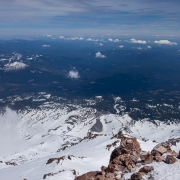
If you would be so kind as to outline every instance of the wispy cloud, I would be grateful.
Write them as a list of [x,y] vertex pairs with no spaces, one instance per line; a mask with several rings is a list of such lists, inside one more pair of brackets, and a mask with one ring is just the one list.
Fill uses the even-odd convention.
[[106,58],[106,56],[102,54],[100,53],[102,52],[97,52],[96,54],[95,52],[95,57],[98,58]]
[[138,50],[142,50],[144,48],[140,47],[137,47]]
[[42,45],[42,47],[46,47],[46,48],[51,46],[49,45]]
[[137,40],[133,38],[131,38],[130,41],[130,43],[141,44],[146,44],[146,41],[144,40]]
[[153,48],[151,46],[147,46],[148,50],[149,49]]
[[168,40],[158,40],[154,41],[155,44],[162,45],[177,45],[177,43],[175,42],[171,42]]
[[[152,33],[155,34],[168,35],[180,34],[178,30],[180,27],[180,17],[179,8],[180,2],[177,0],[166,1],[160,0],[155,1],[155,0],[150,1],[136,0],[138,1],[130,0],[126,1],[122,0],[92,0],[94,1],[86,0],[46,0],[42,1],[38,0],[30,0],[26,1],[18,0],[0,0],[1,5],[0,10],[1,14],[0,19],[0,23],[1,37],[5,34],[19,34],[21,35],[27,33],[42,35],[49,34],[57,35],[62,34],[67,35],[84,34],[88,35],[93,34],[118,34],[116,33],[125,34],[136,34],[141,35],[146,34],[148,35]],[[114,43],[119,41],[114,39]],[[119,20],[118,16],[123,20]]]

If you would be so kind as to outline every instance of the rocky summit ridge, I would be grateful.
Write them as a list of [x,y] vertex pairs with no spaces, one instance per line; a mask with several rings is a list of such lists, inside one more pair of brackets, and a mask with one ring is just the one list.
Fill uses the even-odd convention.
[[[167,164],[173,164],[177,162],[180,157],[180,151],[178,155],[178,153],[171,149],[170,144],[165,142],[157,144],[152,150],[151,152],[143,151],[140,146],[140,144],[137,140],[136,138],[123,135],[121,131],[119,133],[115,135],[120,139],[120,146],[116,147],[112,152],[110,156],[110,158],[108,166],[103,166],[101,167],[101,171],[92,171],[76,177],[75,180],[155,180],[154,176],[153,175],[154,168],[153,166],[153,162],[163,162]],[[126,178],[128,173],[132,173],[131,174],[130,178]]]

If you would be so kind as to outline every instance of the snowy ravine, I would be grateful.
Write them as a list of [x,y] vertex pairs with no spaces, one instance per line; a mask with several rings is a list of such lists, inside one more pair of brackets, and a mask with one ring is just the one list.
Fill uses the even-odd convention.
[[[21,180],[25,179],[30,180],[42,180],[45,174],[53,173],[53,176],[47,176],[46,179],[50,180],[74,180],[76,171],[76,175],[80,175],[89,171],[101,170],[100,169],[102,165],[108,166],[110,154],[114,148],[113,146],[108,149],[109,145],[116,141],[118,139],[111,139],[113,135],[117,133],[121,130],[126,134],[137,138],[141,145],[141,148],[146,151],[150,151],[157,144],[173,138],[180,138],[180,124],[170,123],[168,125],[159,121],[154,121],[157,123],[152,123],[146,120],[138,121],[134,122],[127,113],[121,116],[116,114],[101,114],[97,113],[96,109],[90,108],[84,108],[79,105],[74,106],[73,110],[68,107],[45,104],[44,103],[39,110],[31,109],[16,112],[6,107],[6,112],[0,116],[0,141],[1,145],[0,152],[0,179],[5,180]],[[163,163],[152,163],[155,169],[153,172],[155,179],[160,180],[179,180],[180,160],[174,164],[170,165]],[[63,157],[58,164],[56,160],[51,164],[46,164],[50,158],[58,158]],[[98,134],[93,138],[88,138],[87,136],[89,131],[98,129],[98,132],[91,132],[94,134]],[[175,146],[170,147],[177,152],[180,150],[180,142]]]

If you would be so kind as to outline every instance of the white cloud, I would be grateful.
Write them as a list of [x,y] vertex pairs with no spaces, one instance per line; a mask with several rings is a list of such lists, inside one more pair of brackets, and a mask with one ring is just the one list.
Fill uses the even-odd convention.
[[144,48],[138,47],[137,48],[138,50],[142,50]]
[[98,41],[98,39],[94,39],[88,38],[87,41]]
[[67,40],[83,40],[85,38],[81,37],[69,37],[71,38],[67,38]]
[[137,40],[133,38],[131,38],[130,41],[130,43],[145,44],[146,44],[146,41],[144,40]]
[[120,42],[120,40],[118,39],[114,39],[114,40],[111,38],[109,38],[108,41],[113,42]]
[[50,45],[42,45],[42,47],[50,47]]
[[175,42],[171,42],[168,40],[157,40],[153,42],[156,44],[163,45],[161,44],[168,45],[177,45],[177,43]]
[[52,35],[47,35],[47,37],[52,37]]
[[116,39],[112,42],[120,42],[120,40],[118,39]]
[[148,50],[149,49],[153,48],[151,46],[147,46]]
[[103,46],[103,43],[99,43],[99,46]]
[[125,46],[121,45],[120,44],[119,48],[123,48]]
[[60,39],[65,39],[65,37],[63,36],[59,36]]
[[76,69],[69,71],[69,77],[73,79],[77,79],[80,78],[79,73]]
[[13,63],[9,63],[5,65],[4,66],[3,70],[5,71],[9,71],[18,70],[24,69],[29,66],[25,64],[20,62],[15,62]]
[[96,54],[95,52],[95,57],[98,58],[106,58],[106,56],[101,54],[101,52],[97,52]]
[[83,37],[79,37],[79,40],[84,40],[84,38]]

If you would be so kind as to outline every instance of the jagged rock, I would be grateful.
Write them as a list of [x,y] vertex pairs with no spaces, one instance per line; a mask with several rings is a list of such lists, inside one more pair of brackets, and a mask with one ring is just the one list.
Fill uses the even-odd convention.
[[49,174],[44,174],[43,179],[46,179],[47,176],[53,176],[53,173],[47,173]]
[[161,143],[157,145],[153,148],[153,151],[156,151],[160,153],[161,154],[163,154],[169,151],[172,151],[169,145],[170,144],[165,143]]
[[178,157],[179,154],[173,150],[171,153],[171,155],[176,156],[174,157]]
[[97,171],[92,171],[94,172],[89,172],[80,176],[75,178],[75,180],[95,180],[96,176],[101,172]]
[[140,158],[142,162],[142,164],[148,164],[152,163],[152,162],[154,158],[154,156],[148,152],[142,154],[141,153]]
[[167,155],[165,161],[167,164],[173,164],[177,161],[176,158],[175,158],[171,155]]
[[163,156],[156,156],[155,159],[156,162],[163,162],[165,160]]
[[177,158],[180,159],[180,152],[179,150],[179,156],[178,154]]
[[63,157],[55,158],[51,158],[47,161],[46,165],[52,163],[53,161],[57,161],[57,165],[62,159],[62,162],[65,158],[65,156],[61,156]]
[[101,169],[102,172],[105,172],[107,168],[106,166],[102,166]]
[[6,165],[11,165],[16,166],[18,165],[14,162],[5,162]]
[[[101,172],[96,171],[94,172],[90,172],[76,178],[75,180],[125,180],[124,175],[126,173],[132,172],[134,171],[143,164],[149,164],[153,162],[154,159],[158,162],[162,162],[163,161],[169,164],[175,163],[177,161],[175,157],[173,156],[178,156],[176,152],[171,150],[170,146],[166,143],[162,143],[155,146],[151,152],[141,152],[140,144],[138,142],[135,138],[126,137],[121,134],[117,137],[121,137],[121,142],[120,146],[114,149],[110,157],[110,159],[108,167],[102,166],[101,168]],[[148,172],[150,172],[155,169],[154,168],[153,166],[143,166],[139,171],[132,174],[130,180],[143,180],[144,175],[148,176],[148,179],[154,180],[154,177]],[[171,155],[167,155],[165,160],[164,161],[164,156],[161,156],[165,153],[171,153]],[[140,157],[141,161],[138,161],[139,157]],[[180,152],[179,154],[178,158],[179,156],[180,158]]]
[[135,154],[139,154],[141,151],[140,145],[136,139],[137,138],[133,138],[123,137],[121,140],[121,145],[113,150],[113,151],[111,155],[110,160],[111,161],[120,155],[125,154],[132,153],[134,151]]
[[153,169],[154,171],[154,167],[152,166],[146,166],[142,167],[139,171],[140,172],[144,172],[146,174],[152,171]]
[[143,176],[144,174],[140,172],[135,172],[137,173],[133,173],[131,176],[130,180],[142,180],[143,178]]
[[151,153],[154,157],[154,159],[156,162],[160,162],[164,161],[164,157],[158,152],[154,150],[152,150]]
[[105,177],[111,179],[115,179],[115,177],[114,173],[106,173]]
[[123,172],[127,171],[127,170],[131,171],[131,169],[135,168],[137,160],[141,151],[140,145],[136,139],[137,138],[132,138],[124,137],[124,135],[121,139],[121,143],[120,146],[114,149],[110,157],[110,160],[109,165],[107,169],[107,173],[108,172],[114,173],[118,168]]

